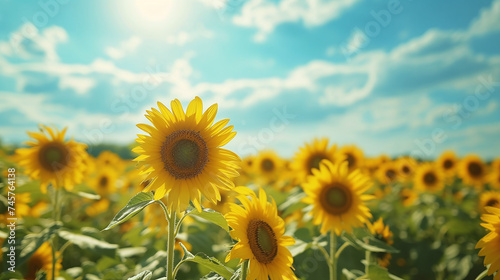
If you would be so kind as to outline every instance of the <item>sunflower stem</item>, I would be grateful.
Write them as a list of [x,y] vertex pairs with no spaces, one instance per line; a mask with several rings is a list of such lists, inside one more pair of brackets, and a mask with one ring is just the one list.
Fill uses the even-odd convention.
[[336,280],[337,278],[337,256],[336,252],[337,244],[337,237],[335,233],[331,229],[330,234],[330,259],[329,263],[330,273],[330,280]]
[[166,273],[167,280],[174,280],[173,270],[174,268],[174,247],[175,243],[176,215],[175,211],[172,211],[168,217],[168,230],[167,251],[167,262]]
[[244,262],[242,264],[241,276],[240,279],[242,280],[246,280],[248,271],[249,261],[250,260],[244,260]]
[[[54,224],[58,222],[60,218],[60,207],[59,200],[60,188],[57,188],[53,187],[54,189],[54,196],[52,202],[53,206],[52,213]],[[52,274],[51,279],[54,280],[55,278],[55,272],[57,260],[58,244],[58,233],[54,234],[51,241],[52,253]]]
[[367,251],[366,249],[365,254],[366,263],[365,268],[365,275],[368,275],[369,273],[369,267],[370,263],[371,253],[368,249]]
[[484,270],[475,280],[480,280],[487,276],[488,270],[488,269]]

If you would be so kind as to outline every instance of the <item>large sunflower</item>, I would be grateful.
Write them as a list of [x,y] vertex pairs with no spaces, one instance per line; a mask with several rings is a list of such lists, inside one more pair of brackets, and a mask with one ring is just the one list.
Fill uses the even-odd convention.
[[[389,245],[393,245],[393,234],[390,230],[388,225],[385,225],[382,218],[379,218],[376,222],[369,226],[369,228],[372,234],[379,240]],[[390,253],[384,252],[378,252],[380,253],[376,253],[377,260],[380,266],[384,267],[388,266],[392,257]]]
[[493,207],[500,208],[500,192],[496,191],[489,191],[481,193],[481,194],[479,198],[479,208],[481,212],[485,212],[485,208],[488,207]]
[[453,151],[444,151],[436,161],[437,166],[443,173],[447,178],[454,176],[456,173],[457,166],[458,162],[458,159],[456,155]]
[[443,189],[445,184],[444,181],[444,177],[440,170],[436,168],[433,164],[429,163],[425,163],[420,166],[417,170],[415,174],[414,181],[414,185],[416,189],[425,192],[435,192],[439,191]]
[[268,185],[273,183],[279,180],[281,173],[284,169],[284,165],[285,163],[283,159],[273,151],[268,150],[266,151],[261,151],[255,159],[253,163],[253,169],[256,176],[255,180],[257,184],[262,185]]
[[188,106],[185,113],[180,102],[177,98],[171,102],[171,111],[158,101],[159,111],[153,107],[146,115],[153,125],[141,124],[136,125],[150,135],[139,135],[137,141],[140,145],[132,150],[140,155],[134,160],[140,162],[142,174],[147,174],[146,180],[150,180],[149,184],[143,191],[155,191],[154,198],[158,200],[166,195],[169,208],[181,211],[186,210],[190,200],[200,210],[201,194],[214,203],[220,199],[219,189],[229,190],[235,186],[231,178],[238,176],[239,163],[240,159],[236,154],[228,150],[220,148],[229,142],[237,133],[232,131],[233,126],[225,127],[229,120],[225,119],[213,124],[217,110],[217,104],[212,105],[203,113],[202,99],[196,97]]
[[335,162],[335,157],[336,145],[329,146],[329,141],[326,137],[321,139],[315,139],[310,143],[305,143],[304,147],[300,147],[293,160],[291,167],[299,183],[304,182],[308,175],[312,175],[312,169],[318,169],[320,162],[324,159],[330,160],[331,162]]
[[[42,271],[46,272],[46,279],[52,279],[52,270],[53,266],[52,259],[53,261],[52,249],[48,242],[46,242],[41,245],[29,259],[27,263],[28,263],[27,273],[25,277],[26,280],[36,280],[36,275],[38,271]],[[55,276],[58,276],[59,272],[62,268],[62,258],[60,258],[59,252],[56,256],[57,260],[55,270]]]
[[[73,186],[81,182],[83,178],[82,174],[85,168],[82,162],[86,154],[85,150],[86,146],[73,140],[65,141],[64,139],[66,128],[61,131],[45,126],[41,126],[41,132],[28,132],[28,135],[35,140],[26,142],[31,148],[21,148],[16,150],[17,157],[20,165],[24,167],[27,174],[33,179],[40,179],[42,192],[46,193],[48,184],[52,184],[55,188],[59,188],[63,187],[68,190],[72,190]],[[45,134],[48,133],[49,137]]]
[[370,211],[364,202],[373,198],[373,196],[365,194],[371,185],[370,179],[362,174],[359,170],[349,171],[347,161],[336,163],[335,165],[325,159],[320,165],[320,170],[313,170],[313,176],[309,176],[306,182],[302,186],[307,196],[302,200],[306,203],[313,205],[311,213],[313,217],[313,223],[317,225],[321,224],[321,233],[326,233],[331,230],[340,235],[343,230],[350,233],[354,227],[362,227],[371,217]]
[[353,170],[359,168],[364,167],[364,155],[362,150],[354,145],[346,145],[348,146],[344,146],[337,151],[336,154],[337,161],[347,160],[348,164],[349,170]]
[[481,239],[476,245],[476,249],[481,248],[478,254],[480,256],[485,256],[484,263],[485,267],[489,265],[488,271],[488,275],[491,275],[495,272],[497,272],[493,280],[500,280],[500,272],[499,274],[500,267],[500,208],[490,207],[486,207],[486,214],[481,215],[481,218],[485,223],[480,224],[490,232]]
[[232,229],[230,233],[233,239],[239,241],[233,247],[226,258],[226,262],[232,259],[238,258],[242,260],[249,260],[249,271],[247,279],[297,279],[292,270],[293,257],[286,246],[293,245],[295,241],[292,237],[284,236],[285,226],[283,219],[278,216],[277,211],[276,201],[268,202],[266,193],[260,188],[258,199],[252,191],[248,197],[243,195],[237,197],[243,205],[230,204],[231,211],[225,215],[229,225]]
[[485,180],[486,176],[486,168],[483,162],[478,155],[468,155],[460,161],[458,171],[461,178],[465,184],[481,187]]

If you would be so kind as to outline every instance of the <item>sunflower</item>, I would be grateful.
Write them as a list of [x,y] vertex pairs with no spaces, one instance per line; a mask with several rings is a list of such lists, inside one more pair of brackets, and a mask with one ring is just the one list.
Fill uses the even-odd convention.
[[453,177],[456,173],[457,166],[458,162],[458,159],[456,155],[453,151],[444,151],[436,161],[437,166],[443,173],[447,178]]
[[399,192],[399,196],[403,205],[403,206],[408,207],[414,205],[416,200],[418,199],[418,194],[414,191],[410,189],[403,189]]
[[242,260],[249,260],[249,266],[248,279],[252,280],[257,279],[297,279],[292,270],[293,257],[290,252],[286,247],[294,244],[295,240],[291,237],[283,235],[285,230],[285,223],[277,214],[277,207],[275,201],[268,202],[266,193],[261,189],[259,191],[259,199],[253,192],[248,196],[240,195],[238,198],[244,207],[234,204],[230,205],[231,211],[225,215],[229,225],[232,229],[230,233],[233,239],[239,241],[232,248],[226,258],[226,262],[232,259],[238,258]]
[[364,167],[364,156],[363,151],[359,148],[353,145],[347,145],[349,146],[344,146],[337,151],[336,154],[336,158],[338,161],[347,160],[349,170],[353,170],[359,168]]
[[192,245],[188,242],[185,240],[180,239],[176,237],[175,239],[174,250],[176,250],[180,252],[181,254],[181,259],[184,258],[184,251],[180,243],[189,251],[193,250],[192,249]]
[[[26,280],[36,280],[36,275],[38,271],[44,271],[46,274],[46,279],[52,279],[52,270],[53,266],[52,262],[53,258],[52,253],[52,249],[49,242],[45,242],[35,251],[28,261],[28,266],[27,273],[25,277]],[[56,255],[57,260],[55,270],[56,278],[59,272],[62,268],[62,258]]]
[[109,200],[105,198],[101,198],[101,199],[93,203],[86,208],[85,211],[88,216],[93,217],[103,213],[109,210],[110,202]]
[[500,170],[493,170],[488,176],[488,182],[492,188],[496,189],[500,189]]
[[365,201],[375,198],[371,195],[365,194],[371,185],[370,179],[362,174],[359,170],[349,171],[347,161],[337,163],[335,165],[325,159],[320,165],[320,169],[313,171],[314,176],[309,176],[306,182],[302,186],[307,196],[303,200],[303,202],[313,205],[311,213],[313,217],[313,223],[317,225],[321,224],[320,232],[324,234],[331,230],[340,235],[343,230],[350,233],[354,227],[362,227],[371,217],[370,209],[365,205]]
[[481,159],[476,155],[468,155],[460,161],[459,166],[458,172],[461,178],[465,184],[481,187],[485,180],[486,174],[486,169]]
[[111,167],[117,169],[121,169],[125,166],[121,158],[116,154],[110,151],[105,150],[101,152],[95,160],[95,164],[99,167]]
[[391,161],[390,157],[384,154],[374,158],[365,158],[364,165],[365,165],[365,169],[369,171],[370,174],[375,174],[381,165],[382,165],[387,162]]
[[500,158],[497,158],[492,161],[491,165],[493,172],[500,172]]
[[135,159],[141,166],[141,174],[147,174],[146,180],[151,180],[144,192],[155,190],[154,198],[157,200],[167,195],[167,204],[170,209],[185,211],[190,201],[201,211],[201,194],[214,203],[220,199],[219,189],[231,190],[234,186],[232,179],[238,176],[239,163],[240,159],[236,154],[228,150],[220,148],[229,142],[237,133],[232,131],[233,126],[225,127],[229,120],[225,119],[213,124],[217,109],[217,104],[212,105],[203,113],[202,99],[196,97],[188,106],[185,113],[180,102],[177,98],[171,102],[172,111],[158,101],[159,111],[153,107],[146,115],[153,125],[141,124],[136,125],[150,135],[142,135],[136,140],[140,145],[132,150],[140,155]]
[[[393,245],[393,233],[390,231],[389,226],[385,225],[382,218],[379,218],[376,222],[371,225],[369,225],[369,228],[372,234],[379,240],[389,245]],[[379,265],[383,267],[387,267],[389,264],[392,257],[390,253],[384,252],[378,252],[380,253],[376,253],[376,255]]]
[[203,205],[207,208],[208,208],[212,209],[220,213],[224,214],[228,212],[229,210],[229,205],[234,202],[235,195],[237,195],[237,193],[231,190],[232,191],[221,190],[220,193],[221,197],[220,201],[217,202],[217,204],[211,203],[213,202],[208,201]]
[[[68,141],[64,141],[66,128],[59,132],[56,128],[55,132],[52,128],[45,126],[41,126],[41,132],[28,132],[28,135],[35,140],[26,142],[31,148],[21,148],[16,150],[16,155],[19,160],[19,164],[25,168],[25,172],[33,179],[40,179],[42,192],[46,193],[48,184],[52,184],[55,188],[59,188],[63,187],[70,191],[73,189],[73,186],[81,182],[83,178],[82,173],[86,167],[81,163],[86,154],[85,150],[86,146],[73,140]],[[45,134],[48,133],[50,137]]]
[[377,170],[375,175],[379,182],[383,184],[390,184],[396,181],[399,177],[398,173],[398,169],[395,163],[391,161],[390,161],[383,163]]
[[399,158],[396,162],[398,172],[400,180],[406,182],[411,180],[414,174],[414,173],[418,166],[418,164],[416,160],[410,157],[401,157],[403,158]]
[[320,162],[324,159],[330,160],[331,162],[335,162],[335,157],[336,145],[329,146],[329,141],[326,137],[321,139],[315,139],[310,143],[305,143],[304,147],[300,147],[293,160],[291,167],[298,181],[298,183],[302,183],[306,179],[308,175],[312,175],[312,169],[318,169]]
[[243,158],[240,164],[241,168],[239,177],[234,178],[235,185],[247,185],[251,182],[253,175],[253,164],[255,160],[255,156],[248,156],[244,158]]
[[415,174],[414,181],[414,185],[416,189],[425,192],[425,191],[432,192],[436,192],[442,190],[444,187],[444,177],[442,173],[436,168],[434,164],[428,163],[424,163],[418,168]]
[[484,213],[486,207],[493,207],[500,208],[500,192],[496,191],[488,191],[482,193],[479,198],[479,209]]
[[490,232],[481,239],[480,239],[476,245],[475,249],[481,248],[478,254],[480,256],[485,256],[484,263],[485,267],[489,265],[488,271],[488,275],[492,275],[493,273],[497,272],[493,280],[500,280],[500,273],[498,272],[500,269],[500,225],[500,209],[493,207],[486,207],[486,213],[481,216],[481,218],[485,223],[480,224],[485,228],[490,231]]
[[105,166],[100,168],[97,173],[92,179],[89,185],[102,197],[107,197],[111,194],[117,192],[117,184],[118,174],[115,169],[114,169],[109,166]]
[[254,168],[254,172],[256,176],[256,183],[260,185],[268,185],[273,183],[277,181],[280,175],[284,168],[284,162],[275,152],[271,151],[261,151],[256,158],[253,164]]

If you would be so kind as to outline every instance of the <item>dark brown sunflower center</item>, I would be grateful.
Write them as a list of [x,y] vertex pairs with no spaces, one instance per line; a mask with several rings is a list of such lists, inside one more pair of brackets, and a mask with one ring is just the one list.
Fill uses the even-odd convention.
[[348,212],[352,205],[352,194],[350,190],[345,186],[339,183],[334,183],[334,184],[324,187],[320,195],[320,201],[323,208],[329,213],[335,215],[339,215]]
[[315,154],[309,158],[308,165],[309,174],[312,175],[312,169],[319,169],[320,163],[323,159],[328,159],[325,155],[321,154]]
[[500,203],[499,202],[497,199],[491,199],[487,201],[486,206],[494,206]]
[[68,165],[69,153],[68,149],[61,143],[55,142],[51,142],[41,147],[38,155],[39,161],[42,167],[47,170],[52,172],[56,172],[64,168]]
[[106,188],[108,184],[109,180],[107,176],[102,176],[99,181],[99,187],[102,188]]
[[436,183],[437,182],[437,178],[435,174],[432,172],[428,172],[424,174],[423,179],[425,184],[428,185],[432,185]]
[[208,149],[207,144],[200,134],[192,130],[179,130],[166,137],[161,148],[161,157],[165,170],[177,179],[187,179],[195,177],[202,172],[208,161]]
[[348,167],[351,168],[353,168],[356,164],[356,159],[352,154],[348,153],[346,155],[346,159],[348,163]]
[[402,172],[405,174],[409,174],[411,171],[410,167],[406,165],[405,164],[402,168]]
[[270,172],[274,170],[275,166],[274,162],[270,159],[269,159],[265,158],[267,159],[262,160],[261,165],[262,170],[267,171],[265,172]]
[[454,162],[452,160],[448,159],[446,159],[443,163],[444,170],[445,169],[447,170],[450,169],[454,166]]
[[471,162],[467,167],[469,174],[473,177],[481,177],[483,173],[483,169],[481,165],[479,163],[475,162]]
[[43,268],[44,264],[44,260],[42,259],[40,255],[34,255],[29,259],[28,264],[28,272],[26,276],[26,279],[36,279],[36,273]]
[[387,169],[389,170],[386,170],[385,175],[390,181],[394,180],[396,176],[396,174],[395,170],[391,169]]
[[278,251],[278,246],[275,234],[273,230],[269,224],[261,220],[251,220],[248,225],[247,231],[247,235],[249,242],[250,248],[253,254],[260,263],[268,264],[272,262],[276,256]]

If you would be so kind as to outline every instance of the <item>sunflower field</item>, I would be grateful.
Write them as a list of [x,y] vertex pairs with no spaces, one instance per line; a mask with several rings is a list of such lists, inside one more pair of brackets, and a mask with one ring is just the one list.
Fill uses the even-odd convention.
[[196,97],[187,106],[176,99],[167,106],[160,102],[146,112],[147,123],[136,124],[143,132],[128,149],[133,157],[125,158],[110,150],[104,150],[94,157],[87,146],[74,140],[69,134],[72,129],[40,125],[39,130],[27,132],[25,145],[14,150],[4,146],[0,155],[1,191],[0,215],[2,250],[0,279],[228,279],[347,279],[500,279],[500,159],[488,162],[473,154],[460,158],[451,150],[432,160],[401,156],[396,158],[383,155],[369,157],[355,145],[337,145],[333,139],[312,138],[297,149],[293,158],[282,158],[275,151],[265,150],[243,157],[223,147],[237,135],[228,118],[216,122],[217,103],[205,108],[201,99]]

